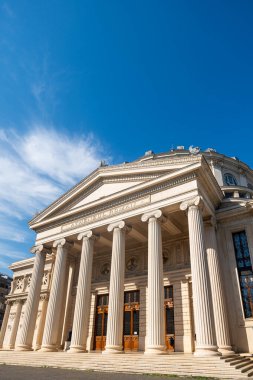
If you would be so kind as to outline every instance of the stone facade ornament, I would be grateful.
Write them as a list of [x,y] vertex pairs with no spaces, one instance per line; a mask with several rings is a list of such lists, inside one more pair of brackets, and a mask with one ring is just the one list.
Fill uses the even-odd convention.
[[127,270],[132,272],[136,270],[138,267],[138,261],[136,257],[131,257],[127,262],[126,266]]
[[104,263],[101,268],[100,271],[101,274],[105,276],[109,275],[110,271],[110,264],[108,263]]

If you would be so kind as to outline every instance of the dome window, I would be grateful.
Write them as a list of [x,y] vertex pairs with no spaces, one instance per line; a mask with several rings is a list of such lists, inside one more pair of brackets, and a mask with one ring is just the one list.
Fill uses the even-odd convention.
[[225,173],[224,176],[225,184],[229,186],[237,186],[237,182],[234,176],[230,173]]

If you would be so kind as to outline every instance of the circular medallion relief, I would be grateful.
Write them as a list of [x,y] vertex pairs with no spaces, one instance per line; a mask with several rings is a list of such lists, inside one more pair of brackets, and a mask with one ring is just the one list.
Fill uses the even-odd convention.
[[138,265],[138,259],[137,261],[136,257],[131,257],[127,262],[126,266],[128,271],[133,271],[137,269]]
[[109,263],[106,263],[102,265],[101,270],[100,269],[101,274],[106,275],[108,275],[110,272],[110,267]]

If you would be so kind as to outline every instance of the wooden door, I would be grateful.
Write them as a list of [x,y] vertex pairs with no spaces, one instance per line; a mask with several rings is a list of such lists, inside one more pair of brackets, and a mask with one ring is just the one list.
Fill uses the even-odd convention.
[[109,296],[107,295],[98,295],[97,302],[96,315],[95,332],[95,336],[94,349],[97,350],[101,351],[105,349],[106,341],[107,326],[108,308],[108,300]]
[[165,340],[167,348],[170,351],[174,351],[175,344],[175,340],[174,319],[174,313],[173,292],[173,286],[168,286],[164,288],[164,305],[165,325]]
[[139,291],[134,291],[130,292],[125,292],[124,297],[124,319],[123,340],[123,347],[125,351],[138,351],[139,345]]

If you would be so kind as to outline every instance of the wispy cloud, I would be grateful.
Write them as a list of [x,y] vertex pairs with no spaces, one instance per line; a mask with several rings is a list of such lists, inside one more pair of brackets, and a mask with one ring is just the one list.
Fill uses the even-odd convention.
[[[41,210],[70,187],[97,167],[99,160],[104,157],[102,147],[92,135],[72,137],[58,131],[51,126],[47,128],[40,124],[33,124],[27,133],[22,134],[14,130],[8,131],[0,128],[0,241],[13,241],[22,243],[26,241],[28,229],[22,220],[27,220],[36,212]],[[0,252],[2,262],[8,260],[10,250]],[[20,251],[20,259],[24,253]]]

